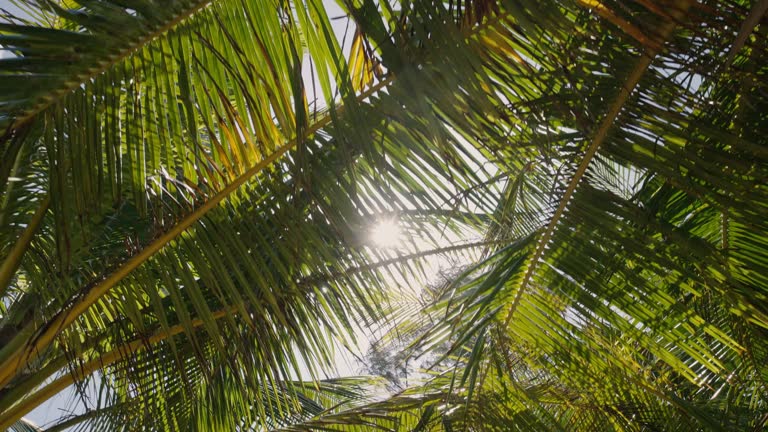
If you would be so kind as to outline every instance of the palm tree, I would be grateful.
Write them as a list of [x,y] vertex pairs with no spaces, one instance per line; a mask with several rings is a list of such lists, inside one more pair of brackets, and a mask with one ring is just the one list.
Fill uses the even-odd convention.
[[[22,13],[4,12],[0,41],[9,56],[0,60],[0,246],[0,429],[27,430],[22,415],[71,385],[89,402],[86,413],[63,418],[48,429],[137,430],[760,430],[766,425],[768,368],[768,84],[768,1],[604,0],[345,1],[340,22],[317,0],[10,0]],[[435,353],[421,381],[385,398],[375,378],[321,379],[333,366],[335,349],[353,344],[359,328],[385,326],[410,353]],[[462,264],[446,282],[419,295],[395,283],[418,285],[426,257],[451,254]],[[373,221],[396,216],[407,235],[397,249],[371,246],[366,232]]]

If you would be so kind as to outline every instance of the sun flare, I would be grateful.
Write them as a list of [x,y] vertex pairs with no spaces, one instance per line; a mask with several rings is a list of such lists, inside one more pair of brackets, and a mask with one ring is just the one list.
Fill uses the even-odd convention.
[[371,241],[377,246],[383,248],[392,248],[398,246],[402,241],[402,235],[401,230],[396,220],[392,219],[386,219],[378,222],[373,228],[371,232]]

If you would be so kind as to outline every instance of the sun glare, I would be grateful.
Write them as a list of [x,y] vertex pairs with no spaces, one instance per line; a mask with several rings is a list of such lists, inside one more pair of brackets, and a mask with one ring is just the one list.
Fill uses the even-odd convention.
[[377,246],[383,248],[390,248],[398,246],[402,241],[400,228],[396,220],[392,219],[386,219],[378,222],[373,228],[371,232],[371,241]]

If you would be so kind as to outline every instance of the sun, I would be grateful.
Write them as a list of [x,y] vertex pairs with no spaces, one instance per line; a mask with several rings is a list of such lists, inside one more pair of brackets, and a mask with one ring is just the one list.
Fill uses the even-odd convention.
[[386,219],[380,221],[375,225],[373,227],[371,231],[371,241],[377,246],[383,248],[392,248],[400,245],[402,241],[402,235],[400,227],[395,219]]

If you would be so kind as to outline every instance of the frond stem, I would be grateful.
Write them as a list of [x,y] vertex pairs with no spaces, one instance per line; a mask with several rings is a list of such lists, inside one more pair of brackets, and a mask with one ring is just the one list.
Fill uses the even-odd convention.
[[[553,235],[555,230],[567,207],[579,183],[586,172],[598,150],[606,139],[621,111],[650,65],[661,50],[664,43],[660,43],[658,47],[651,46],[647,48],[632,70],[593,136],[592,141],[585,153],[577,169],[571,178],[565,191],[561,198],[557,207],[541,235],[524,276],[510,305],[508,313],[504,323],[504,328],[508,327],[521,300]],[[675,21],[665,21],[659,32],[661,40],[667,41],[676,27]],[[678,0],[681,7],[672,9],[676,19],[682,19],[691,4],[691,0]]]
[[34,236],[37,232],[46,214],[50,204],[50,197],[46,196],[41,202],[35,213],[7,256],[0,265],[0,298],[4,295],[12,278],[16,272]]
[[[28,412],[77,381],[81,380],[93,373],[93,372],[131,355],[145,347],[153,345],[181,333],[185,330],[185,326],[179,324],[158,332],[148,338],[141,338],[119,347],[97,358],[92,360],[55,380],[19,403],[3,414],[0,420],[0,430],[4,430]],[[231,306],[212,313],[212,319],[218,319],[236,312],[236,308]],[[194,319],[189,323],[192,328],[201,327],[205,322],[201,319]]]
[[[120,346],[107,353],[89,361],[55,380],[18,403],[13,405],[25,392],[42,382],[72,360],[63,355],[44,369],[20,384],[0,400],[0,411],[11,409],[4,412],[0,418],[0,430],[6,428],[28,412],[76,382],[81,381],[94,372],[132,355],[137,352],[184,332],[186,328],[198,328],[205,323],[202,319],[196,318],[191,321],[187,327],[180,324],[158,331],[148,338],[140,338]],[[454,245],[422,251],[372,263],[365,266],[356,267],[333,273],[324,277],[306,278],[298,283],[303,284],[333,280],[381,267],[434,255],[486,246],[502,241],[481,241]],[[216,320],[239,313],[241,309],[236,306],[228,306],[211,313],[212,319]]]
[[97,67],[89,68],[86,72],[79,74],[68,80],[63,87],[56,90],[31,107],[13,121],[7,128],[6,136],[10,136],[9,131],[16,129],[35,118],[38,114],[87,81],[103,73],[158,37],[166,33],[188,18],[210,5],[215,0],[200,0],[197,4],[193,5],[163,25],[132,43],[130,43],[116,54],[109,56],[107,61],[100,61]]
[[[103,279],[92,285],[66,309],[60,312],[43,327],[31,342],[10,353],[5,353],[7,357],[0,363],[0,388],[4,387],[10,380],[25,364],[38,357],[39,353],[49,346],[58,334],[68,326],[126,276],[179,236],[249,180],[297,145],[297,139],[293,139],[253,166],[181,220],[168,231],[160,236]],[[390,76],[360,95],[357,100],[364,100],[393,82],[394,76]],[[311,135],[330,123],[332,116],[326,115],[309,127],[305,135]],[[29,330],[30,325],[23,331],[14,339],[22,338],[31,333]],[[338,113],[344,110],[342,106],[337,109]]]

